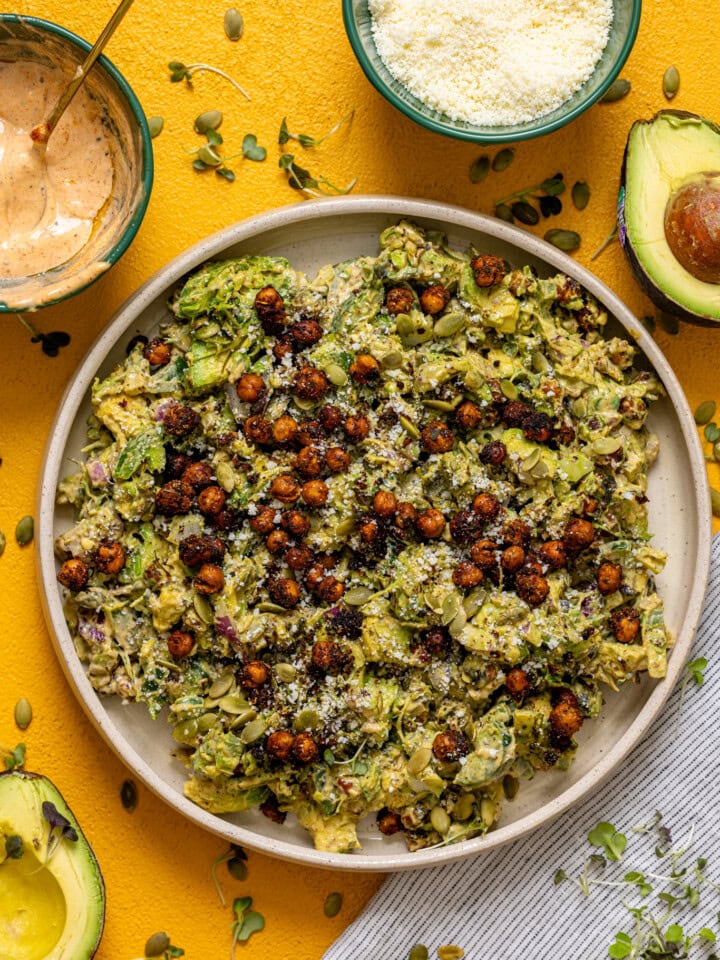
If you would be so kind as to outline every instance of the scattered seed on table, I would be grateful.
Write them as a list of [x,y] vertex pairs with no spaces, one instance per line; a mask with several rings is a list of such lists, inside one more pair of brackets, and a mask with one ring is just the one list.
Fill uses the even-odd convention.
[[505,148],[498,152],[493,159],[492,164],[493,171],[497,172],[501,172],[507,169],[513,162],[515,153],[512,148]]
[[210,130],[217,130],[221,124],[223,119],[223,115],[221,111],[217,110],[210,110],[204,112],[197,116],[194,122],[194,129],[199,134],[205,134]]
[[421,944],[415,944],[410,951],[407,960],[428,960],[429,956],[428,948]]
[[610,103],[618,101],[627,96],[631,89],[631,82],[623,78],[617,78],[612,84],[599,102],[602,103]]
[[566,252],[571,252],[579,248],[581,241],[581,237],[577,232],[568,230],[556,229],[550,229],[544,235],[544,239],[558,248]]
[[465,952],[461,947],[454,945],[444,945],[439,947],[437,951],[438,960],[461,960],[465,956]]
[[324,904],[324,913],[327,918],[332,918],[338,915],[342,907],[343,902],[343,898],[342,894],[336,892],[328,895]]
[[159,932],[152,935],[147,941],[145,947],[145,955],[152,958],[162,956],[170,945],[170,939],[165,932]]
[[17,524],[15,532],[15,538],[19,546],[26,546],[33,540],[34,532],[34,522],[32,516],[25,516]]
[[6,538],[3,532],[0,529],[0,558],[4,552],[6,544]]
[[26,698],[22,698],[16,702],[14,716],[16,725],[22,730],[25,730],[30,724],[32,720],[32,708],[30,703]]
[[471,164],[470,171],[470,178],[473,183],[479,183],[487,177],[490,169],[490,158],[486,155],[482,155]]
[[667,68],[663,77],[663,92],[667,100],[672,100],[678,92],[680,83],[680,77],[678,69],[674,65]]
[[147,123],[151,139],[155,138],[162,132],[164,125],[164,118],[160,116],[154,116],[147,119]]
[[665,332],[672,335],[677,335],[679,332],[679,321],[677,317],[660,310],[658,314],[658,323]]
[[716,402],[713,400],[708,400],[699,405],[694,414],[696,424],[701,426],[709,423],[716,412]]
[[715,516],[720,518],[720,491],[710,487],[711,499],[712,511]]
[[495,208],[495,216],[500,219],[506,222],[513,223],[514,219],[513,213],[510,207],[505,204],[498,204]]
[[244,24],[243,17],[236,8],[232,7],[227,10],[224,16],[224,27],[226,35],[230,41],[237,41],[242,37],[244,30]]
[[227,867],[228,871],[233,878],[239,881],[243,881],[247,879],[248,873],[247,865],[244,859],[239,856],[234,856],[227,861]]
[[132,812],[137,805],[138,800],[137,789],[134,781],[127,779],[121,784],[120,796],[122,804],[125,810]]
[[584,210],[590,200],[590,189],[586,181],[577,181],[573,186],[571,194],[573,203],[577,210]]

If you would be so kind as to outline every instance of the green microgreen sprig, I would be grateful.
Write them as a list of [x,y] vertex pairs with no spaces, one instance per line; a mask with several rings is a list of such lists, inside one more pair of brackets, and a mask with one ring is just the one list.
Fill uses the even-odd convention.
[[345,187],[339,187],[330,182],[327,178],[319,174],[315,176],[306,169],[296,163],[294,155],[287,153],[279,157],[279,167],[286,172],[290,187],[312,197],[319,197],[323,195],[346,195],[353,189],[357,182],[357,177],[352,179]]
[[295,140],[305,148],[318,147],[335,133],[345,124],[350,122],[355,114],[353,109],[344,116],[326,133],[320,137],[314,137],[310,135],[302,133],[296,134],[289,131],[287,124],[287,117],[284,117],[281,123],[278,138],[278,142],[281,147],[285,145],[291,140]]
[[217,877],[217,867],[222,863],[226,863],[229,873],[236,879],[241,881],[247,879],[247,855],[242,847],[232,843],[230,847],[214,860],[211,866],[211,876],[218,896],[223,907],[227,904]]
[[234,79],[221,69],[205,63],[199,63],[187,65],[179,61],[172,61],[167,65],[170,72],[170,82],[175,83],[185,81],[189,87],[193,87],[193,75],[200,72],[209,72],[219,76],[225,79],[249,101],[251,100],[249,95]]
[[253,934],[264,929],[265,925],[265,917],[260,913],[252,909],[253,902],[252,897],[235,898],[233,905],[233,911],[235,915],[235,919],[232,924],[231,960],[234,960],[236,946],[240,943],[246,942]]
[[12,750],[0,744],[0,751],[3,755],[3,759],[6,770],[11,771],[16,769],[20,769],[24,766],[26,753],[26,746],[23,742],[16,745]]
[[[560,213],[562,209],[562,203],[559,198],[566,190],[563,174],[559,172],[541,182],[512,193],[495,202],[495,214],[501,219],[511,222],[517,220],[526,225],[532,226],[538,224],[541,214],[546,217]],[[540,212],[529,200],[537,201],[540,208]]]
[[227,164],[231,161],[240,157],[256,162],[265,161],[267,154],[266,148],[258,145],[256,136],[248,133],[243,139],[241,152],[230,155],[222,155],[218,149],[225,141],[217,129],[210,128],[204,131],[208,143],[192,151],[188,151],[189,155],[194,156],[193,168],[201,172],[213,169],[217,174],[230,182],[235,181],[235,173]]

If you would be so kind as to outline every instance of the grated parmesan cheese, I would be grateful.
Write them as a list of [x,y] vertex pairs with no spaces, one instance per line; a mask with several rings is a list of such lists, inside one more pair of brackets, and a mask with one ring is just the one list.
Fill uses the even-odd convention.
[[606,45],[613,16],[613,0],[369,0],[373,35],[378,53],[392,75],[421,101],[453,119],[483,126],[506,125],[527,122],[549,113],[566,101],[591,75]]

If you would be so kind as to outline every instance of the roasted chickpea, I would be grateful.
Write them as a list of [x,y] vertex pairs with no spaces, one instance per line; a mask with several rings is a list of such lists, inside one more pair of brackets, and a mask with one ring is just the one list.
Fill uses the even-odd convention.
[[584,718],[576,698],[571,692],[567,691],[571,695],[561,700],[554,706],[549,715],[549,720],[551,731],[555,738],[561,741],[569,741],[581,728]]
[[202,461],[197,461],[189,464],[183,472],[181,478],[186,483],[190,485],[195,491],[199,491],[213,484],[213,470],[209,463]]
[[402,287],[395,287],[388,290],[385,300],[385,304],[387,311],[390,315],[395,316],[402,313],[407,314],[413,307],[415,300],[414,294],[410,289]]
[[481,539],[474,543],[471,550],[471,557],[474,563],[485,571],[492,570],[498,567],[497,545],[492,541],[485,539]]
[[483,421],[483,415],[479,406],[471,401],[463,401],[454,413],[454,422],[457,427],[462,430],[473,430],[480,426]]
[[495,519],[500,513],[502,508],[500,502],[493,494],[485,493],[480,493],[473,499],[472,509],[479,517],[483,523],[488,523]]
[[308,506],[316,508],[323,506],[327,501],[329,493],[327,485],[324,481],[317,479],[311,480],[304,483],[301,490],[301,497]]
[[433,741],[432,752],[437,759],[442,762],[456,762],[468,755],[471,751],[472,747],[468,739],[462,731],[450,729],[444,732],[437,734]]
[[289,474],[282,474],[273,478],[270,487],[270,495],[274,498],[284,503],[293,503],[299,499],[300,495],[300,484]]
[[176,660],[181,659],[189,655],[194,645],[195,641],[193,635],[189,632],[178,629],[171,631],[168,637],[167,642],[168,649],[172,657]]
[[515,702],[520,703],[530,691],[530,682],[527,674],[522,668],[516,667],[509,670],[506,676],[505,684],[508,692]]
[[454,435],[448,426],[443,421],[433,421],[422,429],[420,439],[422,448],[427,452],[432,453],[444,453],[452,450],[454,443]]
[[291,759],[291,752],[294,740],[294,736],[290,731],[284,730],[276,731],[269,735],[266,741],[265,748],[266,754],[273,759],[286,764]]
[[493,286],[500,282],[508,272],[504,261],[497,257],[490,255],[481,255],[473,258],[470,262],[470,266],[473,272],[476,285],[482,288]]
[[271,794],[266,800],[259,804],[258,808],[261,813],[272,822],[283,825],[287,817],[287,813],[280,809],[278,798]]
[[312,318],[304,318],[299,320],[290,327],[290,335],[297,350],[301,350],[311,346],[320,341],[323,335],[323,330],[319,322]]
[[158,490],[155,497],[155,509],[161,515],[170,516],[188,513],[192,508],[194,492],[192,487],[182,480],[171,480]]
[[450,638],[446,630],[439,626],[429,628],[422,636],[421,643],[422,649],[429,655],[433,657],[445,657],[450,648],[451,644]]
[[563,535],[563,540],[566,550],[571,553],[578,553],[590,546],[593,542],[595,538],[594,528],[591,522],[587,520],[579,518],[571,518],[566,524]]
[[247,373],[242,375],[236,385],[236,391],[239,399],[243,402],[252,404],[263,400],[266,394],[266,388],[263,380],[259,375],[251,373]]
[[582,507],[583,515],[590,516],[597,512],[600,506],[599,501],[594,498],[587,498],[584,502]]
[[246,439],[251,442],[261,446],[271,445],[273,437],[273,431],[272,424],[266,419],[258,415],[247,418],[242,425],[242,431]]
[[338,643],[333,641],[318,641],[313,646],[311,656],[311,661],[316,670],[324,674],[335,675],[343,671],[348,663],[348,657],[342,646]]
[[488,465],[497,466],[503,463],[507,455],[507,449],[504,443],[500,441],[492,441],[485,445],[480,452],[480,458],[481,462]]
[[302,765],[306,765],[317,762],[319,758],[319,749],[310,733],[300,733],[295,736],[291,751],[291,759],[297,763]]
[[612,631],[615,637],[618,642],[627,644],[635,642],[640,633],[640,614],[635,608],[627,606],[613,611],[611,615],[610,622]]
[[298,426],[297,443],[302,447],[319,443],[325,440],[326,436],[326,432],[320,421],[316,419],[303,420]]
[[532,571],[521,570],[516,575],[516,589],[518,594],[529,606],[534,607],[538,606],[543,603],[549,593],[549,584],[542,574]]
[[468,561],[462,561],[456,567],[453,572],[452,577],[453,583],[459,588],[465,590],[471,589],[479,585],[484,579],[483,571],[476,565]]
[[88,564],[83,560],[79,558],[72,558],[63,562],[57,576],[57,580],[67,589],[76,592],[81,590],[87,585],[90,574],[90,570]]
[[380,490],[374,495],[373,502],[373,511],[380,517],[384,519],[390,519],[396,514],[398,507],[398,502],[396,497],[391,491]]
[[523,566],[526,556],[524,549],[518,545],[513,545],[506,548],[501,555],[501,567],[507,573],[515,573]]
[[320,583],[337,564],[337,560],[332,555],[321,555],[316,558],[305,574],[305,583],[308,589],[315,591]]
[[313,445],[302,447],[298,453],[294,460],[295,469],[305,478],[316,478],[322,473],[327,457],[323,458],[323,454],[319,448]]
[[304,544],[299,546],[294,546],[289,548],[284,559],[288,567],[294,571],[303,571],[311,564],[313,557],[312,551]]
[[250,517],[249,524],[253,532],[263,535],[270,533],[275,525],[276,511],[269,507],[263,506],[258,509],[256,514]]
[[527,404],[522,401],[517,400],[506,403],[502,411],[501,416],[504,423],[511,428],[515,428],[522,427],[526,418],[532,415],[533,411]]
[[413,530],[417,521],[418,513],[415,507],[410,502],[399,502],[397,510],[393,519],[393,529],[401,536]]
[[337,603],[341,598],[345,591],[344,584],[331,575],[322,580],[318,586],[316,591],[318,596],[323,602],[331,604]]
[[310,521],[308,517],[300,511],[292,509],[282,512],[280,523],[282,528],[297,539],[304,537],[310,531]]
[[376,820],[378,828],[383,835],[390,836],[404,830],[399,813],[391,812],[386,806],[377,812]]
[[316,367],[309,365],[305,365],[296,373],[293,382],[293,389],[295,393],[300,399],[312,401],[316,401],[322,399],[327,393],[329,389],[329,382],[324,372]]
[[220,564],[224,558],[225,548],[223,542],[217,537],[209,535],[191,535],[180,542],[178,549],[180,560],[188,567],[199,567],[205,564]]
[[481,532],[483,524],[483,519],[479,514],[472,510],[459,510],[452,518],[450,522],[450,532],[454,541],[459,544],[469,544],[475,541],[479,536]]
[[201,513],[206,516],[217,516],[223,510],[227,496],[221,487],[213,485],[204,489],[198,496],[198,506]]
[[343,418],[340,409],[333,405],[327,404],[320,409],[319,417],[320,423],[327,432],[331,432],[340,426]]
[[574,427],[569,423],[564,421],[554,427],[553,438],[559,445],[566,446],[571,444],[575,438],[576,434]]
[[546,414],[541,412],[536,412],[531,414],[524,419],[522,424],[523,434],[529,440],[539,443],[546,443],[554,436],[554,423],[552,418]]
[[364,543],[372,545],[384,539],[385,535],[385,529],[380,520],[374,517],[367,517],[358,524],[358,531],[360,538]]
[[521,546],[526,550],[530,542],[531,534],[531,528],[524,522],[518,519],[515,519],[507,523],[503,530],[503,541],[506,546],[515,545]]
[[218,513],[209,517],[214,527],[219,530],[226,531],[237,527],[239,523],[239,519],[236,513],[228,509],[224,508]]
[[623,567],[618,563],[608,561],[601,563],[597,571],[596,580],[599,590],[602,595],[608,595],[613,593],[619,589],[623,580]]
[[349,468],[351,461],[350,455],[340,447],[329,447],[325,453],[325,462],[329,470],[334,473],[344,472]]
[[269,552],[274,555],[281,554],[289,548],[290,544],[290,537],[284,530],[274,529],[267,536],[265,543]]
[[370,423],[367,417],[363,415],[349,415],[344,422],[343,429],[345,434],[351,442],[358,443],[366,439],[370,431]]
[[239,681],[241,686],[246,689],[257,689],[269,682],[271,677],[271,669],[269,665],[261,660],[253,660],[244,664],[240,672]]
[[203,563],[193,581],[196,591],[203,595],[211,595],[220,592],[224,587],[225,583],[223,571],[219,566],[209,563]]
[[200,422],[200,416],[196,411],[189,407],[175,402],[166,412],[163,421],[165,432],[175,437],[185,437],[194,431],[198,426]]
[[120,572],[125,565],[126,557],[124,549],[119,542],[108,539],[104,539],[99,544],[95,552],[94,560],[94,564],[98,571],[107,575],[114,575]]
[[168,343],[160,338],[156,337],[147,342],[143,349],[143,355],[150,365],[158,367],[167,365],[170,361],[171,357],[171,349]]
[[280,336],[284,331],[287,325],[287,319],[285,307],[282,297],[276,289],[270,285],[261,289],[255,296],[254,306],[264,332],[270,336]]
[[350,376],[355,383],[367,385],[373,384],[380,380],[381,376],[381,369],[377,360],[371,354],[359,354],[354,361],[350,364],[349,371]]
[[551,570],[558,570],[564,567],[567,561],[565,546],[562,540],[556,540],[543,543],[538,549],[538,555],[540,560]]
[[417,516],[416,526],[421,536],[425,539],[435,539],[441,536],[444,530],[446,522],[445,518],[441,512],[434,508],[429,508],[419,512]]
[[293,444],[297,438],[298,430],[298,424],[294,418],[284,413],[272,424],[272,438],[274,442],[280,446],[285,446]]
[[166,461],[164,473],[165,480],[181,479],[184,472],[192,463],[191,459],[186,455],[171,448],[166,448]]
[[277,339],[272,348],[273,355],[276,361],[280,362],[284,362],[286,357],[292,357],[294,351],[292,338],[287,334],[282,334]]
[[451,296],[449,291],[441,285],[435,284],[423,290],[420,296],[420,304],[424,313],[432,316],[436,316],[444,310],[449,302]]
[[268,590],[271,600],[286,609],[290,609],[296,606],[300,600],[301,591],[300,586],[296,580],[282,577],[271,580],[268,585]]

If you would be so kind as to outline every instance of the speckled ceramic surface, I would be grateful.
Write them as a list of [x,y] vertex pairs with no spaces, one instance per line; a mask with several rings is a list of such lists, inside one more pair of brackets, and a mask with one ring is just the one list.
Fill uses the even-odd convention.
[[[50,434],[38,496],[37,558],[46,618],[67,678],[94,725],[137,777],[184,815],[229,840],[277,857],[338,869],[386,871],[435,865],[482,852],[537,828],[573,805],[601,782],[641,738],[665,702],[689,654],[708,577],[711,530],[709,494],[703,456],[693,418],[679,384],[656,344],[608,287],[566,255],[528,233],[503,222],[448,205],[392,197],[372,196],[317,201],[288,207],[238,223],[202,241],[161,269],[127,301],[92,347],[66,391]],[[667,622],[676,639],[667,677],[661,683],[644,682],[609,696],[601,717],[583,727],[576,761],[568,773],[547,773],[522,786],[516,801],[507,803],[497,828],[484,837],[410,854],[401,839],[383,837],[370,820],[358,830],[363,850],[349,855],[315,852],[306,833],[290,817],[283,827],[270,822],[257,811],[224,817],[209,814],[183,798],[184,770],[172,756],[174,742],[165,720],[151,721],[143,704],[122,705],[117,699],[101,700],[91,686],[78,659],[64,619],[53,551],[54,535],[70,526],[71,516],[54,505],[58,480],[75,468],[69,458],[79,458],[90,407],[89,390],[95,375],[105,376],[125,354],[126,341],[137,332],[151,335],[167,314],[166,301],[180,279],[205,260],[250,253],[286,256],[294,267],[310,272],[324,264],[376,252],[379,231],[403,216],[447,233],[452,246],[465,247],[471,240],[479,250],[500,255],[516,266],[531,263],[544,275],[560,270],[577,279],[603,303],[613,318],[609,331],[630,333],[665,385],[668,397],[653,406],[648,424],[660,438],[661,452],[649,476],[650,520],[656,545],[669,552],[669,562],[657,581],[666,605]]]

